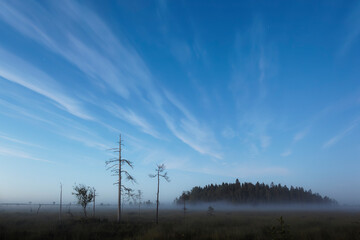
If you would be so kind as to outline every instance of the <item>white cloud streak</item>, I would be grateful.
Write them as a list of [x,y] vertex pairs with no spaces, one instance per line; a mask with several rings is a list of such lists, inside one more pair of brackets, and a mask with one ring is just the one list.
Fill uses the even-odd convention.
[[8,157],[18,158],[25,159],[42,162],[49,163],[53,163],[55,162],[51,161],[44,159],[36,157],[33,156],[29,154],[19,150],[8,148],[0,147],[0,155]]
[[339,50],[340,55],[344,55],[347,51],[348,52],[352,45],[358,41],[360,36],[360,3],[355,1],[356,5],[356,6],[353,7],[351,12],[347,18],[345,22],[345,28],[347,31],[344,42],[340,48],[340,52]]
[[199,172],[214,175],[219,175],[232,177],[237,178],[241,177],[242,178],[246,177],[265,176],[284,176],[289,174],[289,170],[286,168],[274,166],[270,167],[261,167],[257,166],[257,167],[240,166],[238,167],[233,167],[230,169],[218,168],[216,169],[204,168]]
[[323,148],[328,148],[332,146],[338,142],[347,135],[351,133],[358,125],[360,123],[360,119],[357,119],[347,128],[338,134],[327,141],[323,144]]
[[5,79],[20,85],[49,99],[57,103],[60,108],[64,110],[77,117],[89,120],[93,118],[82,108],[80,103],[74,99],[66,95],[59,84],[53,79],[49,76],[43,72],[32,66],[26,62],[10,53],[0,48],[0,76]]
[[[9,24],[23,34],[35,40],[66,59],[95,81],[102,81],[114,91],[124,98],[128,98],[130,94],[130,89],[136,91],[139,84],[143,84],[147,85],[149,80],[149,73],[145,65],[134,49],[130,46],[120,42],[102,20],[95,14],[85,7],[81,6],[76,1],[62,1],[60,5],[52,1],[53,6],[49,10],[45,8],[38,3],[29,1],[33,10],[38,13],[36,16],[27,13],[28,2],[22,4],[6,2],[2,2],[0,6],[0,16]],[[86,42],[82,41],[78,33],[84,31]]]
[[292,152],[290,149],[285,151],[281,154],[282,157],[286,157],[291,155],[292,153]]
[[149,124],[145,119],[141,117],[133,111],[129,109],[125,109],[119,106],[114,104],[110,104],[105,107],[110,113],[127,122],[131,124],[140,128],[143,132],[152,136],[156,138],[160,138],[160,134],[154,129],[154,127]]
[[7,141],[20,144],[29,146],[39,148],[43,148],[42,146],[35,144],[27,142],[11,137],[8,136],[3,133],[0,132],[0,138]]
[[170,130],[175,136],[195,150],[202,154],[205,154],[219,159],[223,158],[222,154],[218,151],[219,145],[214,136],[211,130],[205,126],[200,124],[197,119],[193,116],[187,108],[182,104],[169,92],[165,91],[165,95],[172,105],[176,107],[181,113],[182,117],[177,122],[169,115],[164,111],[160,109],[160,114],[163,118],[166,124]]
[[309,129],[308,128],[306,129],[301,131],[295,134],[293,140],[295,142],[297,142],[303,139],[308,133]]

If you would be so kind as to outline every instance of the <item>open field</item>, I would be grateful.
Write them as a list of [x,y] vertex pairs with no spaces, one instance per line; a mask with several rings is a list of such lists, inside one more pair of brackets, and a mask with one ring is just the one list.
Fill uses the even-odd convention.
[[[161,210],[159,226],[154,223],[155,210],[149,209],[142,210],[140,216],[136,209],[126,209],[123,214],[123,220],[121,224],[116,223],[116,209],[103,207],[97,211],[97,218],[82,219],[81,208],[73,208],[73,217],[64,210],[62,224],[58,220],[58,213],[54,210],[44,209],[36,216],[36,207],[30,213],[29,206],[25,209],[1,207],[0,212],[0,240],[15,239],[360,239],[360,213],[352,211],[251,211],[229,211],[215,211],[213,216],[209,216],[206,211],[198,210],[189,211],[185,216],[181,210]],[[279,217],[283,217],[284,223],[280,224]]]

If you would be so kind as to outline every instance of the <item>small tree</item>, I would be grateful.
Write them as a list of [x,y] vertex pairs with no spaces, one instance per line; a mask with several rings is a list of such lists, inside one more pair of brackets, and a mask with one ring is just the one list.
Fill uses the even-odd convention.
[[279,239],[279,240],[286,239],[291,239],[290,231],[289,229],[289,225],[285,224],[285,222],[282,216],[278,219],[277,220],[279,224],[277,226],[273,226],[271,230],[271,233],[272,239],[276,240]]
[[157,165],[157,168],[155,170],[156,174],[149,174],[149,177],[153,178],[157,177],[157,183],[158,181],[157,188],[157,200],[156,205],[157,203],[156,214],[156,224],[158,224],[158,216],[159,198],[159,193],[160,177],[163,177],[167,182],[171,182],[170,181],[166,171],[164,174],[162,174],[165,170],[165,165],[163,164],[159,165]]
[[73,191],[72,195],[75,195],[78,201],[78,205],[79,203],[83,208],[84,213],[85,217],[87,217],[86,206],[87,208],[88,203],[92,202],[95,194],[94,191],[95,189],[88,186],[82,185],[84,184],[78,184],[80,185],[76,185],[73,187],[74,193]]
[[211,206],[209,206],[207,212],[207,213],[209,216],[213,216],[214,214],[214,208]]

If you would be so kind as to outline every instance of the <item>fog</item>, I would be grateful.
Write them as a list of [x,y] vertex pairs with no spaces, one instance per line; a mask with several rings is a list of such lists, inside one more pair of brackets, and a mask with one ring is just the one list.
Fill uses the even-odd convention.
[[[186,211],[187,213],[200,211],[207,212],[210,206],[214,209],[214,213],[219,212],[239,211],[250,212],[267,212],[302,211],[306,212],[310,211],[314,212],[329,211],[352,212],[360,212],[360,205],[330,205],[308,204],[260,204],[256,205],[252,204],[235,204],[224,202],[202,202],[204,203],[190,204],[186,203]],[[59,204],[19,203],[2,203],[0,206],[0,212],[4,212],[35,213],[39,210],[39,213],[48,212],[59,212]],[[62,205],[62,212],[65,214],[70,212],[74,214],[83,214],[83,208],[78,204],[70,203]],[[173,204],[165,203],[159,205],[159,211],[175,211],[184,212],[184,204]],[[114,211],[114,215],[116,214],[117,204],[96,204],[96,212],[100,213],[105,212]],[[139,205],[129,204],[123,204],[122,209],[124,212],[139,211]],[[149,205],[145,204],[140,204],[140,211],[155,211],[157,206],[153,203]],[[87,209],[88,213],[92,212],[93,204],[88,204]]]

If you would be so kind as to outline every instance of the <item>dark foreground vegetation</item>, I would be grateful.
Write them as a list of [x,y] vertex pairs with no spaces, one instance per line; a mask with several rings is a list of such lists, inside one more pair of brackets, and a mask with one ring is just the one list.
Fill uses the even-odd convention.
[[285,185],[278,184],[278,185],[271,183],[270,185],[258,182],[255,184],[245,182],[241,184],[237,178],[235,183],[222,183],[221,185],[213,184],[207,185],[204,187],[195,187],[189,192],[187,192],[174,201],[181,205],[185,199],[188,203],[209,202],[224,201],[236,204],[260,204],[296,203],[324,204],[327,205],[337,205],[336,201],[326,196],[323,197],[317,193],[314,193],[310,190],[305,190],[301,187],[294,187],[292,186],[289,188]]
[[360,212],[322,211],[224,211],[215,210],[210,214],[205,210],[189,211],[185,214],[180,210],[163,210],[159,217],[159,224],[155,225],[155,212],[151,210],[145,210],[139,215],[137,211],[127,210],[123,212],[122,222],[118,224],[112,210],[97,212],[98,218],[82,218],[80,212],[77,214],[64,216],[62,223],[58,222],[58,214],[54,212],[44,212],[37,214],[12,211],[0,211],[0,240],[23,239],[131,239],[251,239],[346,239],[360,239]]

